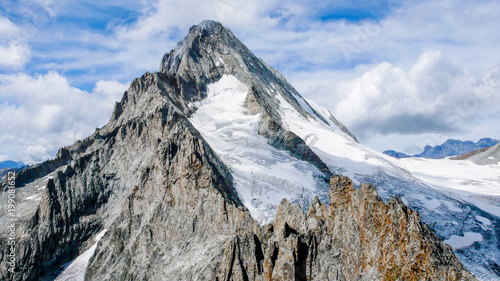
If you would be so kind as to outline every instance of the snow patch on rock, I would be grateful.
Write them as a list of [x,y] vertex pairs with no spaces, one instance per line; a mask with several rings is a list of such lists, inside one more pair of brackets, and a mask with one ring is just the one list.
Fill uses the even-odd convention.
[[450,245],[454,250],[464,248],[472,245],[476,242],[480,242],[484,239],[480,233],[469,232],[465,232],[464,236],[452,235],[449,239],[442,241],[445,243]]
[[85,273],[89,263],[90,259],[93,255],[97,247],[98,243],[104,235],[108,229],[105,229],[96,235],[95,240],[94,238],[95,243],[87,250],[70,263],[64,270],[54,281],[64,281],[68,280],[75,281],[84,281]]

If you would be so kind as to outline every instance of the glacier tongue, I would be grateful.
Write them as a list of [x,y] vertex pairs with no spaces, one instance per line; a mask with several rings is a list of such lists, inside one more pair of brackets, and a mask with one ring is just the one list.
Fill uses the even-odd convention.
[[249,88],[232,75],[224,75],[220,80],[208,86],[207,98],[194,105],[199,108],[189,119],[222,160],[231,170],[236,188],[241,199],[252,215],[259,223],[265,224],[273,221],[281,199],[286,198],[293,202],[301,203],[306,208],[316,195],[325,202],[328,194],[329,186],[323,179],[323,174],[313,165],[290,156],[288,152],[275,149],[270,145],[264,137],[258,134],[259,127],[259,115],[248,115],[243,105]]

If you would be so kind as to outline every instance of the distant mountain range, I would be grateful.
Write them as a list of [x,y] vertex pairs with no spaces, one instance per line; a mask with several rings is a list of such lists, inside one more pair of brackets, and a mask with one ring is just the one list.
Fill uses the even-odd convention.
[[25,166],[26,166],[25,164],[21,162],[16,162],[11,160],[8,160],[0,162],[0,179],[1,179],[6,175],[8,171],[12,171],[12,169],[16,170],[16,171]]
[[25,166],[23,165],[26,165],[21,162],[16,162],[11,160],[8,160],[0,162],[0,169],[9,168],[19,168]]
[[483,138],[476,142],[451,139],[448,140],[441,145],[432,146],[428,145],[425,147],[423,152],[418,154],[412,155],[408,155],[401,152],[397,152],[393,150],[387,150],[383,152],[384,154],[400,159],[400,158],[417,157],[433,159],[441,159],[446,157],[466,154],[471,152],[477,150],[493,146],[500,142],[499,140],[488,138]]
[[398,159],[405,158],[413,157],[410,155],[408,155],[404,153],[395,151],[393,150],[387,150],[383,152],[385,154]]

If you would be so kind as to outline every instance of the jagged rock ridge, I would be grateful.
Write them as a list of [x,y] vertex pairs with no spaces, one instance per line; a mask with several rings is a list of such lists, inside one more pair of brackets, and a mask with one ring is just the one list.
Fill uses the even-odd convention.
[[365,184],[359,189],[354,188],[350,179],[342,176],[334,176],[331,181],[330,198],[330,205],[321,204],[317,197],[305,215],[299,206],[294,206],[284,199],[281,204],[274,224],[268,225],[253,232],[240,234],[225,246],[222,263],[215,280],[474,280],[475,278],[462,268],[449,246],[441,243],[435,234],[425,224],[421,223],[418,214],[410,209],[396,196],[385,205],[378,195],[374,186]]
[[[260,280],[283,280],[311,278],[322,281],[325,277],[335,280],[402,278],[406,276],[421,276],[461,280],[473,279],[453,254],[419,219],[417,215],[395,199],[385,206],[370,185],[356,191],[347,179],[336,177],[330,193],[330,209],[316,199],[312,204],[307,215],[287,201],[281,203],[274,225],[261,226],[252,218],[235,190],[232,173],[188,119],[198,110],[193,104],[206,98],[207,85],[216,82],[227,73],[250,86],[245,105],[250,114],[260,114],[258,131],[275,148],[288,151],[292,156],[311,164],[328,180],[332,174],[329,168],[301,138],[287,129],[279,113],[277,97],[268,91],[269,87],[277,87],[279,94],[303,116],[329,122],[310,106],[304,109],[304,102],[283,77],[252,55],[231,32],[217,23],[208,21],[192,28],[184,41],[164,58],[159,73],[148,73],[133,81],[130,88],[116,106],[109,123],[89,137],[59,151],[56,159],[22,171],[17,180],[19,197],[42,188],[40,202],[24,208],[17,228],[18,246],[18,273],[10,276],[5,270],[5,251],[0,257],[0,277],[4,280],[52,280],[61,265],[73,259],[87,247],[86,241],[103,229],[109,229],[98,245],[85,276],[86,280]],[[386,268],[384,257],[392,266]],[[2,232],[2,245],[7,242]],[[224,63],[216,64],[221,56]]]

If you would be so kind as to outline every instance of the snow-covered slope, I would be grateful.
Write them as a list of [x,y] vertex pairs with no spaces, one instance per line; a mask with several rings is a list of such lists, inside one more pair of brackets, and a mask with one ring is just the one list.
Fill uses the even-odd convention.
[[321,172],[311,164],[292,157],[287,152],[276,149],[269,145],[264,137],[258,134],[258,125],[259,115],[248,115],[243,105],[249,88],[232,76],[225,75],[217,82],[208,86],[207,98],[196,105],[198,109],[190,119],[191,123],[199,130],[205,139],[231,170],[240,198],[249,210],[253,217],[263,224],[272,222],[275,215],[281,199],[286,198],[303,204],[308,202],[303,198],[312,199],[316,194],[326,200],[329,186],[322,178]]
[[[351,252],[350,247],[336,248],[348,254],[340,258],[343,264],[372,246],[376,251],[392,249],[393,244],[380,246],[376,241],[360,241],[359,225],[347,223],[354,219],[357,207],[373,201],[365,196],[375,197],[371,187],[365,189],[348,209],[347,216],[331,215],[341,220],[313,220],[328,226],[318,238],[328,245],[318,249],[315,234],[306,239],[299,224],[287,230],[287,224],[278,218],[273,231],[267,226],[259,230],[242,205],[262,224],[274,221],[281,198],[286,198],[306,208],[316,195],[327,204],[328,180],[335,173],[350,176],[358,186],[366,182],[373,183],[384,200],[396,195],[420,214],[441,239],[452,245],[463,264],[481,280],[496,280],[500,275],[499,218],[487,208],[479,208],[472,197],[463,199],[447,187],[456,174],[443,174],[404,164],[359,144],[354,136],[324,108],[301,97],[283,76],[256,57],[228,30],[218,23],[207,21],[193,27],[176,49],[165,55],[158,73],[147,73],[136,79],[115,108],[109,123],[86,139],[60,150],[56,159],[23,171],[17,181],[27,183],[16,191],[21,195],[18,209],[30,219],[19,228],[20,265],[25,266],[19,280],[42,278],[40,272],[51,274],[59,267],[53,260],[67,261],[77,249],[81,250],[89,234],[109,229],[100,242],[75,260],[58,278],[65,280],[87,276],[88,280],[104,279],[121,276],[125,279],[194,280],[200,276],[213,280],[214,272],[243,274],[250,259],[255,272],[261,275],[262,264],[275,263],[286,272],[290,253],[299,253],[299,261],[293,262],[305,271],[307,260],[315,263],[325,256],[336,264],[340,261],[325,237],[339,239],[348,247],[354,240],[361,252]],[[422,244],[403,235],[397,229],[401,223],[414,225],[406,229],[423,230],[435,239],[419,222],[419,216],[406,210],[399,200],[393,200],[392,211],[382,208],[377,218],[390,217],[390,225],[396,227],[393,237],[405,237],[414,242],[399,241],[403,250],[418,249]],[[301,220],[301,212],[284,201],[282,216],[291,222]],[[495,198],[484,188],[481,200],[494,203]],[[350,180],[344,179],[345,183],[332,188],[352,188]],[[463,187],[476,181],[467,182],[468,175],[461,171]],[[321,252],[308,260],[304,255],[304,240],[306,244],[305,253]],[[338,224],[339,233],[329,233],[331,224]],[[301,230],[283,241],[283,233]],[[332,202],[343,197],[337,193],[331,193]],[[370,233],[386,222],[367,228]],[[259,245],[268,247],[265,258]],[[322,274],[338,271],[336,265]],[[279,240],[267,240],[272,232]],[[411,259],[421,257],[410,250]],[[348,271],[357,265],[347,262]],[[363,219],[371,214],[365,207]],[[324,207],[312,208],[319,214]],[[279,259],[274,259],[280,244]],[[441,261],[452,255],[441,255]],[[493,170],[479,174],[497,173]],[[370,257],[378,257],[370,250]],[[289,247],[279,243],[295,244]],[[440,242],[437,251],[443,248]]]
[[[293,95],[307,115],[302,114],[282,96],[282,92],[272,83],[266,89],[269,95],[276,98],[278,111],[284,128],[296,134],[319,156],[332,172],[351,177],[357,185],[366,182],[375,183],[382,198],[386,200],[395,195],[400,196],[403,201],[419,211],[423,220],[433,228],[441,238],[454,247],[457,255],[467,268],[483,280],[494,280],[499,277],[493,271],[500,262],[500,251],[496,246],[499,242],[499,219],[498,204],[499,186],[498,167],[480,167],[469,162],[465,164],[450,160],[395,159],[377,152],[358,143],[330,120],[328,110],[298,95]],[[263,136],[259,135],[259,115],[248,114],[244,104],[250,86],[230,75],[224,75],[219,81],[208,85],[207,98],[192,105],[198,109],[189,119],[192,123],[231,170],[238,193],[245,205],[259,222],[266,223],[274,219],[277,207],[282,198],[301,203],[303,207],[308,205],[316,195],[325,201],[329,185],[324,182],[320,171],[310,163],[296,159],[287,152],[273,148]]]
[[449,193],[456,197],[473,204],[484,211],[496,216],[500,218],[500,206],[498,200],[500,200],[500,165],[479,165],[467,160],[456,160],[442,159],[438,160],[418,158],[407,158],[394,161],[395,163],[409,171],[418,178],[432,187],[438,190]]

